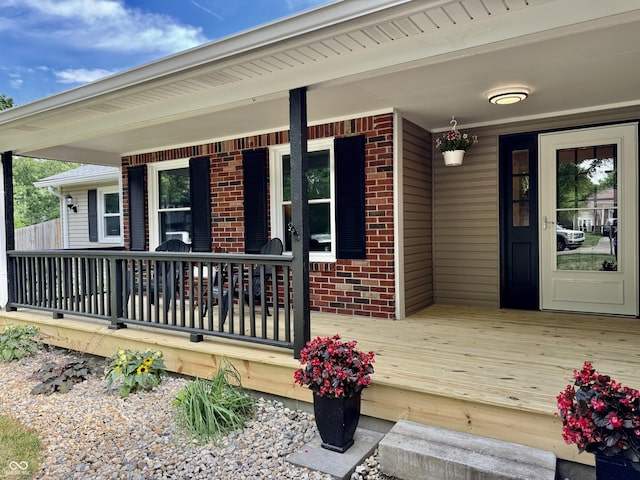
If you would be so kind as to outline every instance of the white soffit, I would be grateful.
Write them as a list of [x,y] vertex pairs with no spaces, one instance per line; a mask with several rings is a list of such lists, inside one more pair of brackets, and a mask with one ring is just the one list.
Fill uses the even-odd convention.
[[[501,50],[514,46],[589,30],[607,22],[612,25],[639,20],[638,0],[603,2],[599,0],[524,0],[372,1],[346,0],[297,17],[205,46],[36,102],[0,113],[0,151],[30,152],[54,159],[51,147],[58,147],[58,155],[79,146],[104,156],[99,163],[111,164],[120,153],[160,147],[157,135],[154,143],[150,133],[136,137],[135,132],[164,124],[185,122],[185,141],[216,137],[215,127],[195,134],[185,120],[197,117],[206,122],[206,116],[235,109],[246,110],[259,104],[285,100],[291,87],[309,86],[310,91],[353,82],[359,77],[364,78]],[[265,127],[287,124],[287,109],[271,113],[273,108],[257,116]],[[244,131],[259,130],[260,125],[247,122]],[[353,105],[354,112],[367,110],[366,105]],[[362,4],[368,4],[371,13],[361,12]],[[392,95],[386,107],[396,107]],[[553,61],[552,52],[548,52],[549,62]],[[386,91],[371,92],[384,96]],[[110,136],[119,141],[110,143]]]

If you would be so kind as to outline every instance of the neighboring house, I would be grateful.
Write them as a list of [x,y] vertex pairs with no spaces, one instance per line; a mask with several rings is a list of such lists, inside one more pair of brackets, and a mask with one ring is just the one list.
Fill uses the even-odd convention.
[[51,194],[59,197],[62,226],[62,244],[64,249],[85,249],[90,248],[101,249],[123,246],[120,178],[121,180],[120,168],[94,165],[85,165],[68,171],[48,177],[34,183],[35,187],[48,188]]
[[[640,15],[638,0],[590,0],[436,1],[346,0],[219,41],[33,103],[0,112],[0,148],[5,166],[14,154],[121,167],[124,245],[130,250],[152,250],[167,237],[184,238],[197,251],[254,252],[267,237],[281,237],[290,252],[299,232],[310,239],[310,307],[317,311],[395,319],[437,303],[638,315],[638,143],[640,51],[637,47]],[[555,226],[577,217],[576,207],[563,204],[558,186],[564,165],[574,165],[586,150],[595,158],[614,154],[618,177],[619,262],[625,265],[616,272],[565,270],[557,266]],[[433,140],[447,128],[454,114],[462,130],[480,136],[460,167],[445,167]],[[309,229],[300,223],[294,185],[309,183]],[[488,98],[504,93],[530,98],[515,104],[491,104]],[[308,157],[297,149],[309,136]]]

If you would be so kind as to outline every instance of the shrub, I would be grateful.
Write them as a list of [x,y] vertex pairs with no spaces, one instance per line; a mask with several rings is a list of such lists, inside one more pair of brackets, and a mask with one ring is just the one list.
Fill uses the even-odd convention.
[[39,327],[28,325],[10,325],[5,327],[4,331],[0,336],[0,360],[7,362],[19,359],[34,354],[38,349],[38,343],[36,339],[39,332]]
[[58,362],[48,362],[44,364],[34,373],[32,377],[41,382],[31,390],[31,394],[42,394],[49,395],[55,392],[66,393],[72,389],[74,384],[79,383],[87,379],[87,377],[99,371],[98,361],[89,359],[73,357],[64,357],[64,363]]
[[246,421],[252,416],[254,400],[245,394],[242,389],[240,375],[232,364],[224,358],[215,376],[210,380],[197,378],[180,391],[173,403],[177,410],[177,424],[185,430],[197,441],[204,442],[211,440],[217,441],[229,432],[243,427]]
[[158,386],[161,380],[162,375],[166,374],[166,367],[162,359],[163,355],[159,350],[155,352],[149,349],[143,352],[121,349],[111,357],[111,363],[106,367],[105,376],[110,387],[115,383],[120,383],[119,391],[121,396],[126,397],[132,392],[143,390],[152,390]]

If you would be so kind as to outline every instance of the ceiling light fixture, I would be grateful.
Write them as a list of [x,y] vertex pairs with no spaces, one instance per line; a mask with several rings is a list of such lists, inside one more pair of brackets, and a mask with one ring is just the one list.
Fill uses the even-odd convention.
[[532,90],[526,87],[510,87],[508,88],[503,88],[490,91],[487,96],[490,103],[498,105],[507,105],[517,103],[526,99]]

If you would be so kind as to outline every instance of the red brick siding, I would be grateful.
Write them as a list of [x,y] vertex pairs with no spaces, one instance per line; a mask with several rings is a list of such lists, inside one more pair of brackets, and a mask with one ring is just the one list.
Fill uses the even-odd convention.
[[[366,232],[367,260],[339,260],[334,263],[312,263],[310,267],[310,288],[311,308],[316,311],[383,318],[395,318],[393,184],[393,114],[384,114],[309,127],[309,139],[365,134],[366,140]],[[123,157],[123,205],[125,239],[129,239],[127,184],[127,166],[199,156],[210,156],[211,162],[212,231],[213,247],[236,253],[244,252],[243,184],[242,179],[242,150],[289,143],[289,131],[283,131],[188,147]]]

